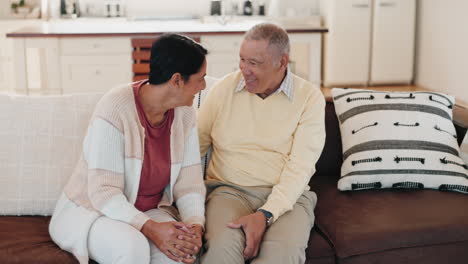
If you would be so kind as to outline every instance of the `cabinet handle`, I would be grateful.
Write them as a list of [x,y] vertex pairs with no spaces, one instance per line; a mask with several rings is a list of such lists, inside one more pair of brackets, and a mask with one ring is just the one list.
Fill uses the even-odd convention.
[[392,7],[396,5],[394,2],[381,2],[379,5],[382,7]]
[[352,4],[352,7],[357,8],[368,8],[369,6],[369,4]]
[[93,48],[100,48],[100,44],[95,43],[94,45],[93,43]]
[[101,73],[101,71],[100,70],[96,70],[95,73],[96,75],[100,75]]

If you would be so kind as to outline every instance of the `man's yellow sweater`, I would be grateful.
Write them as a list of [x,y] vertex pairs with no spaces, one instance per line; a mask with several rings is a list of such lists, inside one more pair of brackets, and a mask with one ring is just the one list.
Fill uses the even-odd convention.
[[273,187],[272,192],[265,203],[261,208],[271,212],[275,220],[280,216],[291,209],[304,190],[309,190],[308,183],[315,170],[315,164],[320,156],[325,142],[325,126],[324,119],[325,101],[321,91],[310,83],[294,75],[292,76],[293,84],[293,96],[291,101],[283,92],[272,94],[264,99],[244,89],[238,92],[234,91],[242,78],[240,70],[227,76],[213,87],[199,111],[198,116],[198,125],[201,153],[203,157],[211,144],[213,148],[212,156],[207,171],[207,179],[214,179],[232,183],[243,186],[264,186]]

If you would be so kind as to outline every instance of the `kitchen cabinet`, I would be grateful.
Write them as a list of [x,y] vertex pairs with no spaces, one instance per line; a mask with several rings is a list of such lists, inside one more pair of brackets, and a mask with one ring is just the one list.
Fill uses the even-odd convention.
[[208,62],[207,69],[207,75],[212,76],[216,78],[220,78],[227,74],[239,69],[239,51],[242,40],[243,35],[208,35],[204,36],[201,36],[201,44],[208,50],[207,61]]
[[[15,70],[20,74],[16,74],[16,87],[14,91],[25,94],[33,93],[50,94],[61,94],[83,92],[93,92],[106,91],[119,84],[131,82],[132,78],[131,65],[132,63],[130,37],[100,37],[78,38],[74,37],[64,38],[51,37],[49,38],[14,38],[15,44],[14,54],[16,61]],[[32,64],[29,59],[34,56],[38,58]],[[31,78],[30,73],[36,73],[36,78]]]
[[[223,25],[216,23],[204,23],[198,20],[184,20],[167,22],[153,21],[129,21],[125,19],[96,20],[90,19],[76,19],[45,22],[33,27],[23,28],[7,34],[13,45],[14,91],[25,94],[55,94],[100,91],[105,91],[119,84],[132,82],[134,67],[132,67],[134,54],[131,40],[137,38],[148,38],[153,39],[163,33],[170,32],[177,32],[194,37],[200,37],[200,41],[208,48],[208,74],[217,78],[238,69],[238,53],[243,34],[259,21],[253,20],[234,22]],[[321,37],[328,30],[319,26],[298,26],[292,25],[288,30],[291,41],[291,69],[298,75],[320,85]]]
[[15,76],[13,60],[13,52],[14,48],[12,40],[5,37],[8,32],[30,25],[33,25],[40,22],[37,20],[0,20],[0,91],[13,91],[15,84]]
[[62,93],[68,93],[106,91],[117,85],[124,83],[128,83],[132,81],[132,68],[131,70],[132,60],[131,55],[132,49],[129,37],[114,37],[106,38],[102,37],[100,38],[83,38],[79,39],[73,38],[65,38],[60,40],[60,57]]
[[324,45],[323,76],[324,86],[386,84],[410,84],[413,78],[416,0],[321,0],[321,11],[324,21],[324,26],[328,27],[329,31],[324,38]]
[[[321,75],[321,34],[315,33],[289,33],[291,49],[290,54],[290,70],[301,77],[310,81],[315,84],[320,85]],[[208,49],[209,53],[207,56],[208,65],[207,74],[214,77],[219,78],[229,73],[239,69],[239,49],[244,35],[205,35],[201,37],[201,43]]]

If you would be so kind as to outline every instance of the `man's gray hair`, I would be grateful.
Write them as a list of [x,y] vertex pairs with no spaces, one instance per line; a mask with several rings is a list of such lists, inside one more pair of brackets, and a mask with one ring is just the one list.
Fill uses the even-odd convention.
[[289,37],[284,29],[274,24],[270,23],[262,23],[256,25],[246,32],[244,38],[250,40],[267,40],[270,47],[272,46],[277,49],[280,55],[287,54],[289,55],[290,48]]

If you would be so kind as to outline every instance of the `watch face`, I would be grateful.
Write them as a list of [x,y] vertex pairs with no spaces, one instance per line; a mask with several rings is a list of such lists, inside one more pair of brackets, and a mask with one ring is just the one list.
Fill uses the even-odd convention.
[[257,210],[261,212],[265,215],[266,221],[266,225],[269,226],[272,224],[273,220],[273,216],[271,212],[261,209]]

